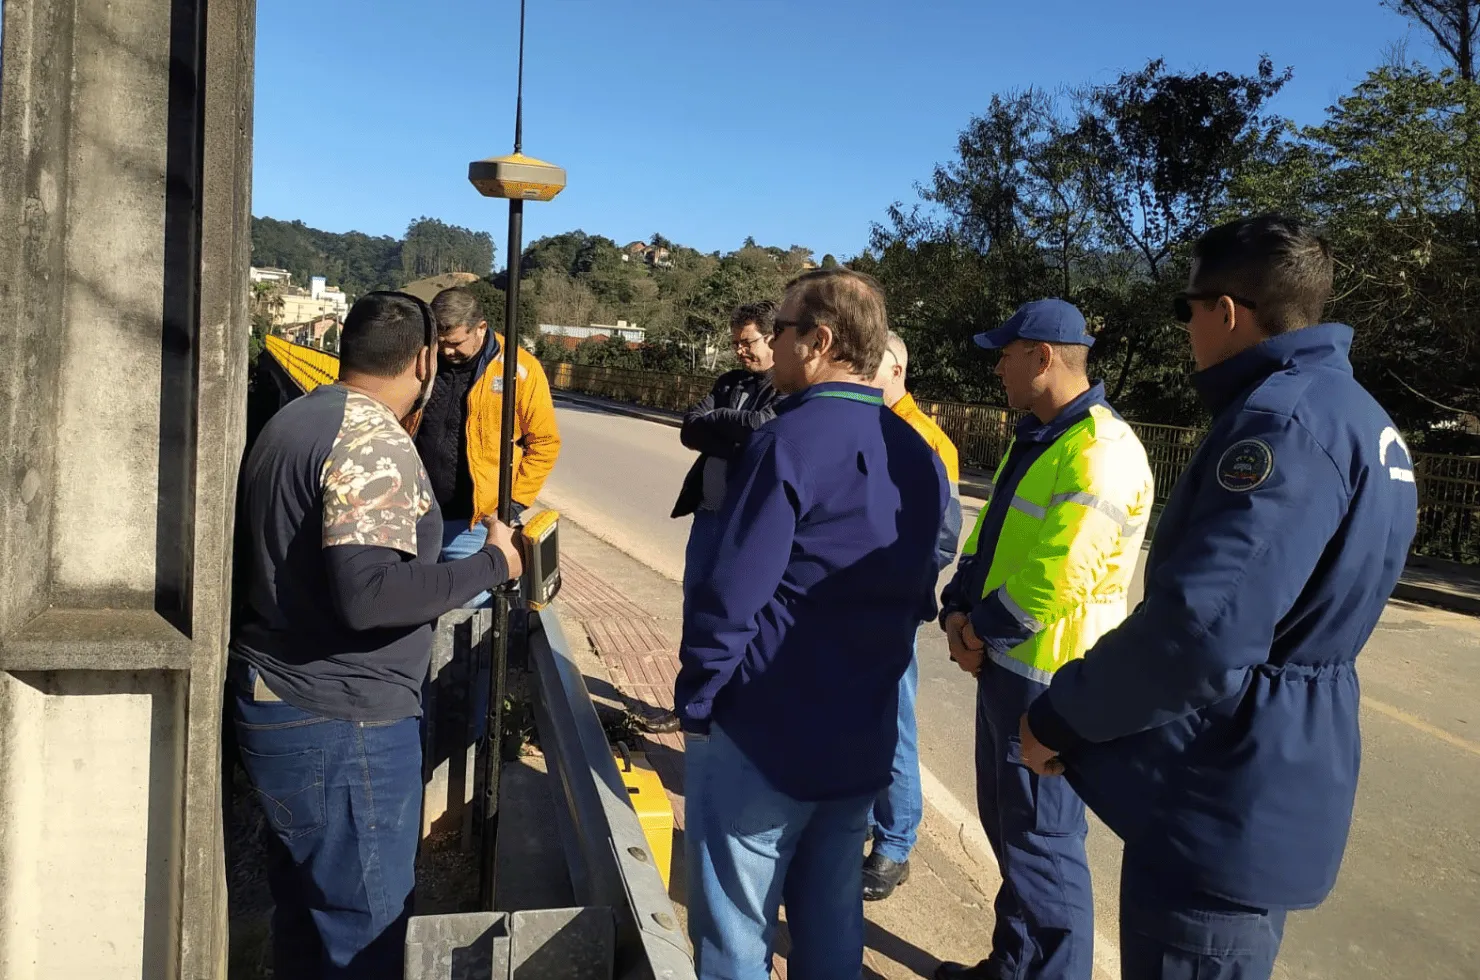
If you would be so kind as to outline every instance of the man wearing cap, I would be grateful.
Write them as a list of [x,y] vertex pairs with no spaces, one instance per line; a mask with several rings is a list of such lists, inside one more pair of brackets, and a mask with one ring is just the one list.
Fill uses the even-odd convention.
[[955,663],[978,678],[976,757],[979,814],[1001,872],[991,953],[975,967],[945,962],[936,973],[938,980],[1090,980],[1093,955],[1093,901],[1085,848],[1087,825],[1084,805],[1065,780],[1041,777],[1024,765],[1019,737],[1020,718],[1061,666],[1076,659],[1127,616],[1128,595],[1153,501],[1153,479],[1144,449],[1135,434],[1107,403],[1103,385],[1089,382],[1086,359],[1093,340],[1078,309],[1059,299],[1026,303],[1003,326],[974,338],[982,348],[1002,350],[996,369],[1012,408],[1026,411],[993,480],[993,493],[964,546],[957,572],[943,594],[941,619]]

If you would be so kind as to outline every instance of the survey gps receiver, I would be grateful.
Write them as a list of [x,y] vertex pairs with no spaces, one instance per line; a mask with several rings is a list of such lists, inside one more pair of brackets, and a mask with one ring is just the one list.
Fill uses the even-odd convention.
[[543,510],[528,520],[519,531],[523,541],[521,549],[524,568],[521,580],[521,594],[530,609],[539,610],[553,600],[559,592],[561,583],[558,537],[559,512],[552,510]]

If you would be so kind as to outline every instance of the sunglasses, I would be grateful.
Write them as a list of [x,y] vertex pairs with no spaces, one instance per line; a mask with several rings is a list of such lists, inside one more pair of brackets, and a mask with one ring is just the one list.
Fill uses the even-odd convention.
[[1236,304],[1252,311],[1257,309],[1255,302],[1227,293],[1180,292],[1173,297],[1173,314],[1179,323],[1188,324],[1193,316],[1192,301],[1209,301],[1221,299],[1226,296]]

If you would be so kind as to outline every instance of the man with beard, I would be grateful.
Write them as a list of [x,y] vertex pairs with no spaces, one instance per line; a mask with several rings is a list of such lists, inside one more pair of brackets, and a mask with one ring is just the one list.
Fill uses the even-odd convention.
[[[489,328],[477,298],[466,287],[455,287],[440,292],[430,305],[438,320],[438,370],[432,393],[415,427],[417,446],[445,521],[442,560],[457,560],[482,548],[487,534],[482,519],[497,513],[505,352],[499,336]],[[558,457],[560,441],[549,384],[539,360],[522,348],[517,351],[512,497],[515,518],[535,502]],[[473,598],[472,606],[486,605],[491,597],[486,593]]]
[[439,563],[443,521],[418,454],[401,422],[422,398],[436,370],[435,322],[425,303],[404,293],[370,293],[354,304],[342,331],[339,379],[289,403],[265,426],[243,468],[238,513],[237,600],[229,648],[227,706],[242,762],[272,831],[267,842],[268,879],[276,907],[272,927],[275,976],[282,980],[400,980],[420,834],[422,789],[421,696],[437,617],[520,573],[522,561],[511,529],[490,516],[482,528],[486,544],[459,561]]

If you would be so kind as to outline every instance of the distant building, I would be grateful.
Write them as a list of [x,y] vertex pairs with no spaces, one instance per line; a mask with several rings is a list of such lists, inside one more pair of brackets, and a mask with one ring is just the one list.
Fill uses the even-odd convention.
[[630,343],[639,344],[645,342],[645,329],[631,324],[624,320],[618,320],[615,325],[592,324],[587,326],[573,326],[542,324],[538,326],[539,333],[543,335],[570,338],[577,344],[586,340],[616,336]]
[[[339,326],[340,320],[332,316],[325,316],[315,320],[286,327],[281,331],[282,337],[292,343],[324,349],[327,333]],[[337,339],[334,348],[337,353]]]
[[291,273],[282,269],[269,267],[263,268],[249,267],[249,278],[251,283],[270,283],[286,285],[290,284],[292,278]]
[[634,241],[622,248],[621,257],[624,262],[636,260],[644,262],[649,265],[664,268],[668,268],[672,266],[670,251],[667,247],[656,247],[641,241]]
[[324,276],[311,277],[309,290],[288,288],[278,290],[272,305],[274,325],[280,326],[306,323],[330,316],[341,321],[348,315],[349,306],[346,294],[341,289],[328,287]]
[[[587,338],[550,335],[551,341],[566,350],[573,351],[585,343],[603,344],[611,338],[604,334],[596,334]],[[627,341],[624,346],[629,350],[637,350],[643,347],[642,343]]]

